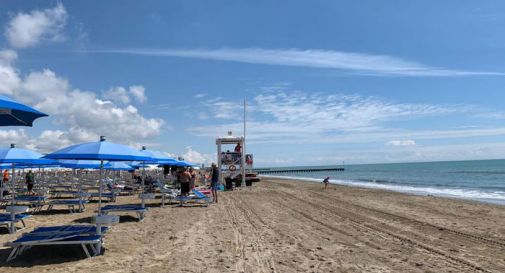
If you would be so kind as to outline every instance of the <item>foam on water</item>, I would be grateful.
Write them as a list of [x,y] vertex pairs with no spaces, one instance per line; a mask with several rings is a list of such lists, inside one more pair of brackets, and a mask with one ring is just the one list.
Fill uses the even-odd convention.
[[[449,188],[440,187],[412,186],[397,184],[399,185],[373,182],[356,181],[350,180],[331,179],[329,183],[349,186],[388,190],[419,195],[429,195],[453,198],[467,199],[498,204],[505,205],[505,191],[490,191],[475,189]],[[322,179],[317,178],[290,176],[260,175],[266,177],[291,179],[322,183]]]

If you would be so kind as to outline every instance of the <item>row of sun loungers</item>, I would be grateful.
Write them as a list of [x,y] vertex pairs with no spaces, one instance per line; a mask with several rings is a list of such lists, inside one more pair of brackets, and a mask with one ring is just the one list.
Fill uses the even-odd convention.
[[[98,217],[117,217],[118,222],[120,217],[111,214],[130,213],[135,213],[140,221],[144,220],[148,209],[142,205],[133,204],[121,205],[108,204],[102,207],[99,214],[103,216],[97,216],[97,225],[69,225],[49,227],[39,227],[28,233],[24,234],[16,240],[5,244],[12,249],[7,261],[11,261],[33,246],[48,245],[80,245],[87,258],[100,254],[103,241],[103,234],[108,230],[107,223],[104,224],[98,221]],[[98,193],[90,192],[83,193],[82,188],[78,190],[71,186],[57,186],[59,190],[48,190],[51,194],[51,200],[46,196],[16,196],[14,204],[27,204],[30,208],[32,213],[40,212],[47,205],[47,210],[51,210],[57,206],[66,206],[71,213],[80,212],[85,211],[85,206],[91,200],[98,197]],[[176,190],[166,187],[160,183],[156,185],[157,190],[161,195],[161,205],[164,206],[167,199],[171,203],[178,202],[180,206],[197,205],[208,206],[213,200],[198,190],[193,190],[191,194],[187,196],[180,196]],[[14,221],[11,214],[0,214],[0,226],[5,226],[11,230],[17,230],[16,225],[22,224],[21,229],[26,227],[24,220],[32,216],[29,214],[20,213],[22,214],[15,214]],[[109,188],[110,192],[102,193],[102,197],[111,202],[115,202],[117,197],[123,190],[115,188],[113,189]],[[154,194],[142,194],[141,198],[154,198]],[[6,204],[10,204],[10,199],[4,199]]]

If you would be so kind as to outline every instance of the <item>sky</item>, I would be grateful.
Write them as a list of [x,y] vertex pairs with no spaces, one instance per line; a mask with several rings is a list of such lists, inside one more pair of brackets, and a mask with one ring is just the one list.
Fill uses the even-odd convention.
[[76,143],[95,141],[102,135],[113,141],[137,147],[143,146],[194,162],[207,164],[216,161],[215,139],[231,130],[236,135],[243,135],[243,100],[247,103],[247,152],[254,154],[255,166],[323,165],[377,163],[505,158],[505,1],[303,1],[237,0],[221,1],[113,1],[83,0],[79,1],[0,1],[0,92],[50,115],[35,122],[33,127],[5,127],[0,130],[0,147],[12,143],[44,153]]

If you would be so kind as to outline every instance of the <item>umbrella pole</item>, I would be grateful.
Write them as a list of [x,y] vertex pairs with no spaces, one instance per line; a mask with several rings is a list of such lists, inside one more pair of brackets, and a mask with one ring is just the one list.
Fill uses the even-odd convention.
[[[15,200],[15,165],[16,164],[12,163],[12,190],[11,195],[12,193],[11,200],[11,205],[14,206]],[[15,213],[13,209],[11,212],[11,226],[10,231],[11,233],[15,233],[16,229],[15,224]]]
[[99,197],[98,210],[98,214],[101,215],[101,211],[102,193],[102,187],[103,181],[102,183],[103,177],[103,160],[101,160],[100,163],[99,180]]
[[141,207],[144,208],[145,208],[145,202],[144,198],[145,190],[145,161],[143,161],[142,167],[143,165],[142,180],[142,184]]
[[12,177],[11,182],[12,186],[11,195],[12,193],[11,198],[11,205],[14,205],[15,197],[15,170],[14,163],[12,163]]
[[[102,192],[102,188],[103,168],[103,160],[100,160],[100,164],[99,183],[99,195],[98,212],[98,216],[101,216],[102,214],[101,210]],[[102,224],[98,223],[96,225],[96,233],[97,235],[101,235],[101,225]],[[97,244],[97,251],[100,255],[102,244],[100,239],[100,243]]]

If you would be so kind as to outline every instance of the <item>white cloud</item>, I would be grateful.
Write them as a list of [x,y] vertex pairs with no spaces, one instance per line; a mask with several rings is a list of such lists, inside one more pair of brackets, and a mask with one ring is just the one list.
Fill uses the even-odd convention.
[[386,55],[378,55],[327,50],[311,49],[304,50],[298,49],[273,49],[251,48],[224,48],[220,49],[123,49],[97,50],[93,52],[128,54],[155,56],[161,56],[204,59],[259,64],[293,66],[315,68],[324,68],[358,72],[359,74],[374,75],[422,76],[460,76],[483,75],[498,75],[503,76],[505,73],[499,72],[475,71],[469,71],[434,67],[427,65]]
[[27,142],[29,138],[24,129],[17,129],[15,130],[0,130],[0,147],[7,147],[11,144],[22,145]]
[[197,99],[200,99],[205,97],[209,94],[205,93],[197,93],[199,94],[195,94],[193,97]]
[[132,85],[134,86],[130,86],[129,91],[133,98],[140,103],[144,103],[147,101],[147,97],[145,94],[145,88],[141,85]]
[[[278,90],[274,92],[265,92],[258,95],[248,102],[248,140],[259,142],[324,142],[329,139],[357,141],[352,136],[371,136],[375,134],[389,137],[388,142],[399,130],[385,129],[383,125],[390,121],[407,120],[460,113],[467,113],[474,110],[474,107],[458,105],[440,105],[395,103],[372,97],[364,97],[355,95],[306,93],[283,90]],[[200,136],[216,137],[225,133],[229,130],[236,132],[242,132],[243,105],[238,101],[226,101],[222,99],[203,102],[202,110],[206,109],[214,118],[218,119],[217,124],[190,127],[190,132]],[[219,123],[220,119],[226,123]]]
[[103,98],[110,101],[121,104],[126,105],[130,103],[130,97],[126,88],[122,87],[113,87],[103,93]]
[[68,15],[65,8],[62,3],[58,3],[54,8],[50,8],[43,10],[33,10],[29,13],[18,12],[8,23],[5,31],[5,35],[10,45],[19,48],[34,46],[44,41],[60,41],[64,39],[62,32],[66,22]]
[[11,94],[20,84],[21,80],[16,70],[12,65],[17,58],[17,53],[12,50],[0,50],[0,93]]
[[189,147],[186,147],[186,152],[180,156],[186,161],[193,163],[201,164],[210,165],[211,163],[216,161],[216,156],[214,155],[201,153],[197,151],[193,150],[191,146],[187,146]]
[[123,105],[127,105],[134,101],[142,104],[147,101],[147,97],[145,94],[145,88],[141,85],[133,85],[128,88],[123,87],[119,86],[117,87],[113,87],[108,90],[102,93],[102,97],[107,100]]
[[387,146],[404,146],[402,147],[409,146],[415,146],[417,145],[415,141],[413,140],[393,140],[386,143]]
[[[10,77],[0,77],[0,93],[8,95],[19,101],[32,106],[41,111],[50,115],[54,122],[61,129],[46,130],[38,137],[27,140],[23,135],[25,131],[13,131],[20,134],[19,139],[23,140],[26,146],[45,152],[67,145],[80,142],[97,140],[100,135],[105,135],[111,140],[138,146],[138,142],[159,135],[164,125],[164,121],[157,118],[147,118],[140,114],[137,108],[129,103],[133,101],[145,102],[146,98],[144,86],[135,85],[128,88],[120,87],[111,88],[100,97],[96,92],[80,90],[72,87],[68,81],[49,69],[45,69],[41,71],[33,71],[22,77],[12,62],[17,58],[14,51],[0,51],[0,72],[5,71],[9,72]],[[4,135],[3,139],[12,136],[12,131],[10,134]],[[2,133],[0,133],[0,143],[2,143]]]
[[211,102],[207,103],[207,106],[211,107],[211,110],[213,114],[214,118],[223,119],[230,119],[230,120],[239,118],[242,116],[239,114],[239,110],[243,107],[241,105],[235,102],[231,101],[214,101],[216,102]]

